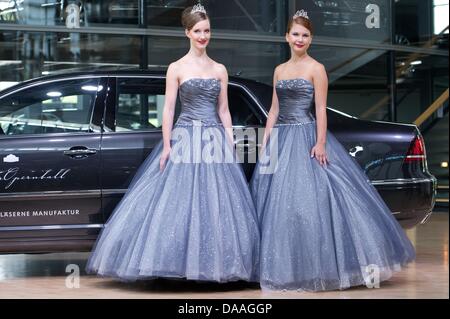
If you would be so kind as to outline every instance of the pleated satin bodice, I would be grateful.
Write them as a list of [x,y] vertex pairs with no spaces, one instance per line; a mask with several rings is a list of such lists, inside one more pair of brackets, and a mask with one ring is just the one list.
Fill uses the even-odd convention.
[[314,117],[311,113],[314,97],[314,86],[310,81],[300,78],[295,79],[281,80],[277,81],[276,88],[277,95],[279,102],[279,111],[278,124],[287,124],[308,123],[314,121]]
[[218,98],[221,90],[221,83],[219,79],[211,78],[207,79],[197,78],[193,78],[182,83],[179,88],[179,93],[182,109],[181,113],[177,122],[177,124],[186,125],[192,125],[194,121],[201,121],[202,124],[206,124],[215,125],[220,124],[220,120],[218,116],[217,109]]

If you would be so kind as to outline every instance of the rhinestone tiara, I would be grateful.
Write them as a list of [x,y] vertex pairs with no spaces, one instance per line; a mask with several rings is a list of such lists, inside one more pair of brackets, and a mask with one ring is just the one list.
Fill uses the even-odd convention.
[[197,13],[198,12],[206,14],[206,10],[205,10],[204,6],[199,3],[199,4],[193,6],[192,11],[191,9],[191,14]]
[[299,17],[303,17],[304,18],[309,19],[307,12],[308,11],[306,11],[302,9],[303,10],[298,10],[293,17],[295,19]]

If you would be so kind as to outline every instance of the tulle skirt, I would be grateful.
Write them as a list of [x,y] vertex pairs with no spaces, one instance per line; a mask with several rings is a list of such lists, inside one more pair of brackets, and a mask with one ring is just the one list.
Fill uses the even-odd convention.
[[262,174],[264,166],[260,161],[257,165],[251,183],[251,190],[257,210],[261,233],[261,262],[260,281],[263,289],[278,290],[282,289],[312,291],[343,289],[353,286],[364,285],[375,285],[380,281],[389,279],[393,273],[415,258],[414,248],[408,238],[358,164],[329,131],[327,135],[326,149],[330,164],[325,169],[316,159],[309,156],[316,141],[316,123],[277,125],[278,141],[278,164],[274,174]]
[[[130,281],[160,277],[219,282],[243,280],[258,281],[260,239],[256,211],[242,167],[236,161],[226,162],[209,162],[195,158],[203,152],[192,148],[192,137],[196,134],[206,134],[212,140],[225,140],[225,132],[222,125],[206,126],[175,125],[175,129],[181,129],[183,134],[174,133],[171,137],[184,135],[184,139],[180,139],[172,144],[173,159],[178,154],[185,154],[176,160],[169,160],[163,172],[160,172],[159,162],[163,146],[161,141],[144,162],[133,179],[127,192],[110,217],[100,235],[86,267],[87,272],[117,278],[123,281]],[[224,142],[221,148],[216,147],[214,160],[230,151],[231,147]],[[213,153],[208,141],[203,139],[200,149],[207,153]]]

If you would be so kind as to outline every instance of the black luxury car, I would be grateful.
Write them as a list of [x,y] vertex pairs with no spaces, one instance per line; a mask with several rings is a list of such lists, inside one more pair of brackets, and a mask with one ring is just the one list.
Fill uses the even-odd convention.
[[[94,71],[82,73],[69,73],[38,78],[21,83],[0,92],[0,252],[11,253],[28,252],[83,251],[90,250],[104,224],[125,192],[137,169],[161,138],[162,110],[164,103],[165,83],[164,72],[138,71]],[[425,221],[430,215],[434,205],[436,180],[428,171],[424,143],[417,126],[361,120],[328,108],[329,129],[362,167],[397,219],[405,227],[412,227]],[[229,84],[229,104],[234,127],[263,129],[272,95],[272,86],[231,76]],[[258,141],[250,137],[235,141],[237,148],[247,154],[258,153]],[[255,164],[243,163],[245,173],[249,179]],[[177,115],[181,107],[177,102]]]

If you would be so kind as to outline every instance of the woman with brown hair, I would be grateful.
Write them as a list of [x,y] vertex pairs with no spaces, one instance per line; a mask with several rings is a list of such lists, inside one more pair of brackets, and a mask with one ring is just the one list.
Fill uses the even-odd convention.
[[[308,55],[308,50],[312,42],[312,24],[306,12],[301,9],[290,20],[285,38],[291,49],[291,59],[275,68],[273,98],[264,136],[262,156],[256,167],[251,183],[251,188],[260,222],[261,236],[261,263],[260,280],[262,288],[313,291],[341,289],[364,284],[377,286],[380,281],[387,280],[393,272],[414,259],[415,255],[414,249],[407,237],[359,165],[327,129],[326,107],[328,84],[327,76],[324,66]],[[277,165],[263,163],[269,149],[271,159],[277,154]],[[268,172],[265,166],[276,167],[272,172]],[[310,112],[315,105],[315,118]]]

